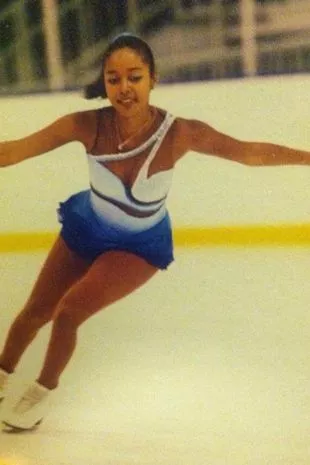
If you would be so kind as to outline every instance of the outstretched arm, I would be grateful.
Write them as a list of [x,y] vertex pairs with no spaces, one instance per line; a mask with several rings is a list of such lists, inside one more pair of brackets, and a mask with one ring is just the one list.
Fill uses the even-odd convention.
[[87,138],[90,137],[86,134],[91,134],[87,127],[91,124],[91,112],[75,113],[64,116],[58,119],[50,125],[30,135],[20,139],[10,141],[0,142],[0,167],[3,167],[15,164],[27,159],[43,154],[59,147],[73,141],[81,141],[86,147],[88,143]]
[[219,132],[208,125],[202,122],[194,120],[184,120],[185,130],[187,134],[188,150],[191,150],[202,153],[216,156],[250,166],[265,166],[288,165],[310,165],[310,152],[290,148],[283,146],[270,143],[258,142],[250,142],[238,140]]

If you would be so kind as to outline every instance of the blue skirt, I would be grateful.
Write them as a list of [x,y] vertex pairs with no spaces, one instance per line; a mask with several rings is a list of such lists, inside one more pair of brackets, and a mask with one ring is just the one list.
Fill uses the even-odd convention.
[[120,251],[126,251],[138,255],[154,266],[161,269],[166,269],[174,259],[173,254],[173,245],[170,219],[168,214],[156,225],[142,232],[135,233],[119,230],[102,219],[97,217],[90,204],[90,190],[77,193],[64,202],[59,203],[58,216],[59,221],[62,225],[60,234],[70,249],[86,260],[94,261],[97,257],[106,252],[115,250]]

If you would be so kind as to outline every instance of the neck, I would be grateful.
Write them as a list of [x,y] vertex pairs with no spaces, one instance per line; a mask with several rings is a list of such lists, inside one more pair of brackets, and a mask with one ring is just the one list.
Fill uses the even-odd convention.
[[136,137],[144,132],[150,128],[154,121],[156,116],[156,111],[153,107],[148,107],[145,111],[140,113],[134,117],[127,118],[115,114],[115,124],[117,133],[118,143],[118,149],[121,150],[128,144]]

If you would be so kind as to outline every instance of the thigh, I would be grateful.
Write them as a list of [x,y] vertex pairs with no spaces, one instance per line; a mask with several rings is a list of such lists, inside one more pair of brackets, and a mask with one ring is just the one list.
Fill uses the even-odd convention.
[[75,323],[78,326],[95,313],[128,295],[146,283],[159,270],[147,262],[142,258],[131,253],[120,251],[106,252],[98,258],[92,265],[84,276],[75,285],[70,288],[61,301],[56,311],[55,318],[68,317],[71,323]]
[[60,235],[56,240],[44,263],[33,288],[25,307],[26,310],[32,308],[39,308],[42,312],[49,311],[56,306],[58,302],[70,287],[88,270],[90,263],[79,257],[67,247]]

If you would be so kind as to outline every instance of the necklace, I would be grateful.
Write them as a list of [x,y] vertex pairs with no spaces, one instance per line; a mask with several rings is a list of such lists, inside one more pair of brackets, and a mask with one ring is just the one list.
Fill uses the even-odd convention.
[[150,109],[151,119],[148,116],[147,118],[143,124],[133,133],[127,138],[123,141],[120,134],[119,126],[115,115],[115,123],[117,139],[118,143],[117,147],[119,151],[122,151],[126,145],[143,132],[146,128],[150,128],[153,124],[157,115],[157,110],[155,109]]

